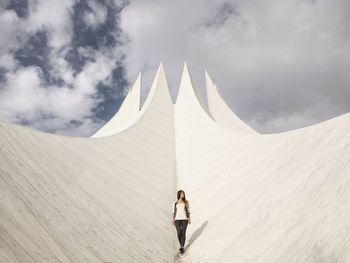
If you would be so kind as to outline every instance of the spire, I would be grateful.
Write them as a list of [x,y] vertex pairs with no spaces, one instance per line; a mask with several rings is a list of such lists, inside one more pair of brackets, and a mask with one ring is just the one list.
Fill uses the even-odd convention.
[[168,103],[172,104],[172,101],[169,90],[162,62],[161,62],[158,68],[156,75],[154,79],[150,90],[148,94],[145,102],[142,108],[142,112],[146,111],[149,106],[156,100],[160,101],[164,103]]
[[240,132],[251,133],[258,133],[251,128],[245,123],[235,114],[231,110],[225,102],[215,84],[214,84],[207,71],[205,71],[205,77],[207,93],[208,107],[209,111],[211,115],[218,124],[223,127],[228,129]]
[[199,92],[193,84],[193,82],[186,62],[184,62],[184,66],[181,81],[179,90],[176,101],[176,104],[181,103],[185,101],[189,101],[189,103],[193,105],[198,104],[205,113],[210,117],[211,117],[207,107]]
[[92,138],[108,136],[116,134],[123,130],[127,129],[129,127],[137,121],[140,115],[140,110],[139,112],[140,104],[141,82],[141,74],[140,72],[132,88],[130,88],[124,100],[117,113],[99,130],[91,136]]

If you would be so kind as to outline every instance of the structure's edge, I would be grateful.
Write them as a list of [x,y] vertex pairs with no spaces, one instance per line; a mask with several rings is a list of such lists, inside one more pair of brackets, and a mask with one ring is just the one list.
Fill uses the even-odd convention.
[[139,118],[140,114],[140,105],[141,83],[141,74],[140,72],[133,86],[129,89],[127,94],[124,100],[117,113],[101,128],[97,132],[91,136],[92,138],[103,137],[113,135],[118,133],[126,129],[136,122]]
[[[198,90],[195,85],[194,86],[186,61],[184,64],[182,76],[180,86],[176,100],[175,104],[177,104],[182,101],[186,100],[186,92],[189,91],[192,96],[192,98],[188,98],[194,100],[191,102],[197,103],[200,107],[206,114],[209,118],[213,120],[213,119],[208,109],[208,108]],[[186,83],[190,83],[187,86]]]
[[150,90],[142,107],[140,111],[144,113],[148,109],[154,99],[156,92],[160,89],[162,89],[163,88],[159,85],[160,79],[164,79],[165,83],[165,87],[164,87],[166,95],[166,100],[170,101],[171,105],[172,103],[172,101],[170,93],[168,87],[164,70],[163,63],[161,62],[159,66],[154,79]]
[[237,116],[230,108],[225,101],[219,90],[212,80],[207,71],[205,71],[205,77],[207,96],[208,109],[210,113],[213,118],[219,125],[223,127],[234,131],[241,132],[257,134],[258,132],[253,129]]

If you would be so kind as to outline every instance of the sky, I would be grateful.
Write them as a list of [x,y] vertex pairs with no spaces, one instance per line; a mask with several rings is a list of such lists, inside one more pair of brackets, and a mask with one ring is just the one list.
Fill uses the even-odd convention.
[[195,84],[205,99],[204,73],[205,69],[217,85],[227,104],[237,116],[260,133],[276,133],[308,126],[350,112],[350,0],[276,0],[258,1],[158,0],[84,0],[0,0],[0,120],[15,123],[46,132],[74,136],[90,136],[106,123],[118,110],[129,89],[141,71],[142,75],[142,102],[145,99],[159,64],[163,62],[171,94],[175,103],[184,62],[187,62]]

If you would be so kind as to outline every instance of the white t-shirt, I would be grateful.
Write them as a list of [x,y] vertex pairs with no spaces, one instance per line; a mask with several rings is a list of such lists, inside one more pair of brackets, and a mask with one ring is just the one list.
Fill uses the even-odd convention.
[[176,213],[175,220],[186,220],[188,219],[186,215],[185,206],[185,204],[183,203],[177,203],[176,206]]

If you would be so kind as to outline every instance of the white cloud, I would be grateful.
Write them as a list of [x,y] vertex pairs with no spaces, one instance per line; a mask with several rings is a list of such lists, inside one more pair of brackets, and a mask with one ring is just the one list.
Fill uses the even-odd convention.
[[[6,87],[0,91],[0,111],[5,119],[14,120],[18,122],[29,122],[34,127],[40,129],[61,130],[73,120],[91,123],[89,119],[92,115],[90,111],[92,107],[96,106],[97,100],[89,96],[92,92],[81,92],[81,88],[55,87],[56,86],[48,87],[43,84],[40,76],[41,72],[40,68],[34,67],[27,67],[7,75],[7,80]],[[89,85],[92,80],[86,77],[85,84]],[[91,132],[92,127],[86,131]],[[50,127],[48,124],[55,125]]]
[[[111,74],[116,62],[120,60],[123,53],[119,47],[113,48],[103,48],[96,50],[82,47],[79,51],[82,56],[89,59],[80,72],[76,72],[71,65],[65,58],[72,45],[73,29],[72,13],[75,2],[71,0],[55,1],[35,0],[37,1],[29,1],[29,17],[19,18],[13,10],[6,10],[0,7],[0,32],[1,36],[0,43],[0,67],[6,68],[5,82],[0,84],[0,114],[1,118],[12,122],[23,123],[32,127],[42,130],[70,135],[77,135],[86,136],[92,134],[102,122],[96,123],[96,119],[92,122],[93,110],[101,100],[98,96],[96,88],[99,82],[111,84]],[[51,76],[64,81],[60,84],[48,84],[44,81],[43,73],[39,67],[22,67],[14,58],[14,51],[23,46],[30,36],[41,31],[46,32],[48,37],[48,68]],[[106,8],[95,2],[88,2],[95,16],[89,18],[88,25],[94,27],[106,20]]]
[[[96,52],[95,57],[96,61],[87,63],[81,72],[74,77],[71,87],[65,86],[47,86],[42,81],[42,73],[40,68],[34,67],[26,67],[10,73],[6,75],[7,81],[0,93],[0,110],[2,118],[18,122],[25,120],[38,129],[48,129],[48,123],[55,124],[50,130],[67,134],[79,134],[83,125],[87,130],[80,135],[89,135],[96,130],[96,125],[89,119],[94,116],[91,110],[97,106],[101,99],[97,98],[96,87],[99,82],[103,82],[108,84],[110,74],[114,67],[115,60],[111,59],[113,49],[108,52]],[[83,121],[83,124],[79,126],[77,130],[65,130],[69,128],[73,129],[69,124],[72,120]],[[45,117],[50,115],[50,119]],[[91,127],[86,127],[91,124]]]
[[17,49],[20,45],[22,43],[25,41],[25,37],[23,35],[23,22],[19,19],[14,11],[10,10],[5,10],[0,7],[0,34],[1,38],[0,43],[0,66],[8,70],[12,70],[15,68],[16,64],[15,60],[10,52]]
[[58,49],[61,48],[70,43],[72,37],[73,31],[72,26],[71,15],[73,11],[73,6],[76,1],[74,0],[47,1],[45,0],[37,0],[35,1],[29,1],[29,13],[30,15],[26,24],[26,30],[29,32],[46,29],[49,34],[50,39],[49,43],[51,47]]
[[97,1],[92,1],[94,0],[88,2],[89,7],[90,5],[91,11],[89,11],[85,12],[84,18],[83,18],[86,24],[94,29],[98,27],[100,25],[104,23],[105,23],[107,15],[107,7],[103,5]]

